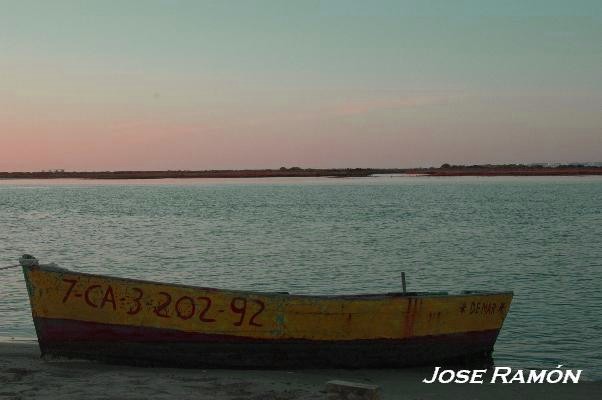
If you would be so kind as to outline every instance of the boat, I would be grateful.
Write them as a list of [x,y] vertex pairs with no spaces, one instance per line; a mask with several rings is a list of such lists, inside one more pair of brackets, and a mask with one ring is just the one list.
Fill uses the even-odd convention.
[[86,359],[118,364],[204,368],[394,368],[423,365],[445,365],[490,362],[494,344],[511,304],[513,293],[464,291],[456,294],[404,292],[373,294],[316,296],[231,290],[163,283],[71,271],[52,264],[43,266],[33,257],[21,260],[29,296],[34,323],[42,356]]

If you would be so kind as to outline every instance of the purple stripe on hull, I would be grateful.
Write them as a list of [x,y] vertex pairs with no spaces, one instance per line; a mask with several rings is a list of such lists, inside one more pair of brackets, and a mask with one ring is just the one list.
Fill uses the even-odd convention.
[[439,365],[472,362],[487,364],[491,362],[491,354],[499,330],[493,330],[412,338],[403,340],[381,339],[341,341],[324,341],[281,339],[269,340],[234,336],[193,333],[164,329],[104,324],[60,319],[34,318],[42,354],[96,360],[121,364],[177,366],[181,367],[218,368],[389,368],[433,364]]
[[242,341],[246,342],[253,341],[265,341],[259,339],[227,335],[207,334],[181,331],[170,329],[123,325],[107,324],[74,320],[62,319],[34,318],[38,336],[40,342],[58,342],[67,341],[90,342],[204,342]]

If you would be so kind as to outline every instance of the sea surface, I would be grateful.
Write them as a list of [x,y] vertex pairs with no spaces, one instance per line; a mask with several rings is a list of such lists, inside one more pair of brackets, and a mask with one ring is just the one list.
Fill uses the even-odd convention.
[[[560,363],[566,368],[583,369],[585,378],[602,381],[602,177],[462,177],[448,178],[391,176],[363,178],[293,178],[157,180],[147,181],[48,180],[0,180],[0,267],[14,264],[22,253],[32,253],[44,263],[55,262],[64,267],[85,272],[224,288],[291,292],[302,294],[368,293],[400,291],[400,271],[406,271],[409,291],[514,290],[514,301],[497,342],[494,355],[496,365],[529,368],[554,368]],[[18,268],[0,271],[0,338],[35,338],[22,272]]]

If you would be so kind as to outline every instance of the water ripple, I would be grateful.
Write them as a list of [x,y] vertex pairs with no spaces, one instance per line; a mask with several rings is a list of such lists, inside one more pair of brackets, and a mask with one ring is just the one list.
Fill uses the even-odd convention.
[[[20,254],[28,252],[45,261],[53,261],[77,270],[128,277],[238,289],[272,290],[320,294],[398,291],[400,270],[406,271],[411,290],[514,289],[516,297],[496,346],[495,359],[499,365],[583,368],[589,378],[602,379],[601,291],[602,271],[602,179],[593,178],[379,178],[344,180],[320,179],[286,180],[210,180],[135,182],[0,182],[0,265],[11,265]],[[18,271],[4,272],[0,277],[0,336],[34,336],[23,279]]]

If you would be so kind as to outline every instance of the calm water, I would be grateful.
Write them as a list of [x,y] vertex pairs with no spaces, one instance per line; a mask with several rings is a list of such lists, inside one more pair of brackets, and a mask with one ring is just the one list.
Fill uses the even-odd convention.
[[[582,368],[589,379],[602,379],[602,177],[472,178],[382,177],[351,179],[174,180],[113,182],[68,180],[56,181],[0,181],[0,266],[15,264],[21,253],[32,253],[43,262],[50,262],[81,271],[172,282],[241,289],[289,291],[295,293],[339,293],[399,291],[399,271],[406,271],[410,290],[455,290],[470,289],[515,290],[515,299],[493,354],[498,365],[552,368],[561,363],[568,368]],[[35,337],[23,279],[19,269],[0,271],[0,337]]]

